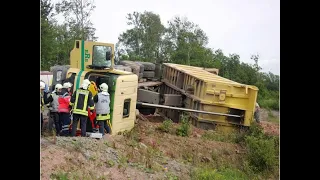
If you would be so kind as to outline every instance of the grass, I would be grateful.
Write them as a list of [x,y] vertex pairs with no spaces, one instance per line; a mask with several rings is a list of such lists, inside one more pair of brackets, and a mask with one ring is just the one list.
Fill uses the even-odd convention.
[[[100,148],[89,149],[91,156],[88,160],[84,160],[80,162],[93,164],[96,170],[88,169],[82,171],[73,165],[59,169],[61,172],[56,169],[54,174],[51,174],[50,178],[59,180],[78,179],[103,179],[100,174],[94,173],[98,168],[107,167],[107,168],[118,167],[119,173],[123,173],[128,168],[134,168],[142,173],[149,173],[162,174],[165,178],[173,180],[189,178],[196,180],[216,179],[218,180],[241,179],[279,179],[279,174],[278,170],[279,164],[279,136],[266,136],[259,125],[255,123],[250,127],[249,131],[240,133],[236,132],[228,134],[221,132],[209,131],[205,131],[201,138],[206,141],[194,137],[188,138],[182,138],[177,136],[188,136],[192,129],[192,125],[187,121],[179,124],[180,130],[180,134],[175,134],[175,127],[173,127],[172,122],[167,121],[162,123],[162,128],[156,130],[158,126],[147,123],[143,126],[136,126],[133,130],[123,133],[123,136],[115,141],[102,142]],[[117,141],[117,159],[111,160],[107,155],[103,149],[108,148],[114,148]],[[72,141],[72,145],[75,151],[81,152],[89,147],[84,147],[87,143]],[[221,141],[217,143],[208,141]],[[204,144],[209,146],[201,148]],[[146,146],[140,146],[141,142]],[[99,150],[105,154],[98,153]],[[101,156],[103,161],[99,161]],[[174,143],[167,143],[171,141]]]
[[205,168],[198,168],[193,171],[191,177],[192,180],[213,180],[211,179],[218,180],[244,180],[251,179],[243,172],[237,169],[233,169],[227,168],[219,170],[210,168],[203,167]]
[[50,179],[57,180],[69,180],[68,175],[69,174],[60,171],[59,172],[51,174]]
[[245,133],[243,132],[237,132],[227,133],[212,131],[206,131],[202,136],[202,138],[208,140],[224,142],[233,143],[239,143],[243,141],[244,139]]

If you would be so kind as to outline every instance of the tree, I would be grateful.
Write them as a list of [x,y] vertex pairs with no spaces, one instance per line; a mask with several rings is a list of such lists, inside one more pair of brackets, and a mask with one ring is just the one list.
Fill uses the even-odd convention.
[[259,56],[260,58],[259,54],[255,54],[251,56],[251,59],[254,60],[254,65],[253,66],[254,68],[257,72],[261,70],[262,69],[258,64]]
[[41,0],[40,4],[41,6],[41,69],[43,70],[47,70],[51,67],[52,61],[56,59],[56,50],[55,46],[56,42],[55,40],[56,36],[55,26],[54,25],[55,21],[53,17],[54,15],[52,11],[53,11],[53,4],[49,1],[51,0]]
[[119,36],[119,45],[123,46],[125,50],[129,55],[129,57],[134,57],[138,59],[149,61],[153,61],[158,58],[162,56],[162,50],[161,52],[162,44],[162,37],[165,32],[165,27],[161,23],[160,16],[151,12],[146,11],[143,13],[135,12],[127,14],[128,25],[132,27],[126,31]]
[[56,3],[56,9],[57,13],[61,13],[63,14],[65,19],[65,23],[68,25],[68,29],[73,35],[74,41],[75,39],[90,40],[96,40],[95,33],[95,29],[90,19],[91,14],[94,9],[95,9],[94,0],[64,0],[60,3]]
[[208,38],[202,29],[198,25],[191,22],[185,17],[180,17],[176,16],[173,20],[168,22],[168,26],[166,38],[167,42],[166,44],[169,51],[170,57],[170,61],[177,63],[180,63],[190,65],[205,65],[206,59],[212,59],[212,53],[210,53],[210,50],[205,47],[208,42]]

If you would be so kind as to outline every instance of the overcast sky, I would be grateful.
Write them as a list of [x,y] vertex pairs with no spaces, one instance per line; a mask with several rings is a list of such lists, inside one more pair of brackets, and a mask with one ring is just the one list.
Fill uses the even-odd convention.
[[[118,35],[127,29],[126,20],[126,14],[135,11],[142,12],[146,10],[159,14],[164,25],[176,15],[185,16],[191,21],[199,25],[206,33],[209,38],[209,42],[208,46],[215,49],[221,48],[225,54],[236,53],[240,55],[240,60],[249,63],[255,63],[249,57],[256,52],[260,55],[260,65],[264,71],[270,71],[276,74],[280,75],[280,0],[186,0],[95,0],[96,8],[92,15],[92,20],[96,29],[96,34],[98,41],[116,43],[118,40]],[[53,0],[54,3],[61,0]]]

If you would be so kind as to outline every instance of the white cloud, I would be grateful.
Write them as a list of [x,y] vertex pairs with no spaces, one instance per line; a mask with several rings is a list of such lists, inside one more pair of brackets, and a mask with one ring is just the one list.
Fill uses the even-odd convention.
[[95,34],[99,37],[98,41],[116,43],[121,32],[125,31],[127,27],[126,22],[126,14],[135,11],[143,12],[144,10],[151,11],[160,15],[161,19],[164,24],[176,15],[187,16],[188,19],[198,24],[205,31],[209,38],[209,46],[216,49],[220,48],[227,54],[232,53],[236,53],[240,55],[241,61],[249,63],[253,63],[249,56],[255,53],[259,53],[261,59],[259,64],[263,67],[263,71],[270,71],[279,75],[280,53],[280,0],[217,0],[174,0],[176,1],[168,0],[155,1],[145,0],[118,0],[114,1],[100,0],[96,0],[96,9],[92,16],[92,20],[97,30]]

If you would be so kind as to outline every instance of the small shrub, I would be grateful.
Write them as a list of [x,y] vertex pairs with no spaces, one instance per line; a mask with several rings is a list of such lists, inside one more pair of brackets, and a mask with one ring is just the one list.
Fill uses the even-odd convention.
[[183,136],[181,137],[189,136],[190,134],[191,128],[190,130],[191,126],[190,123],[188,119],[188,117],[183,115],[181,118],[181,124],[178,128],[176,133],[177,133],[178,136]]
[[248,152],[247,157],[249,164],[253,169],[255,171],[259,171],[272,170],[276,168],[278,164],[279,144],[279,137],[268,136],[263,133],[263,131],[262,127],[256,124],[253,124],[250,128],[249,133],[250,134],[245,137],[245,142]]
[[164,132],[168,133],[172,127],[172,122],[173,124],[172,120],[168,119],[164,121],[163,122],[158,129],[163,132]]
[[264,138],[266,136],[263,131],[263,128],[257,123],[252,123],[252,124],[249,129],[248,134],[248,136],[253,136],[259,138]]
[[113,167],[115,165],[114,161],[110,160],[108,160],[107,163],[108,167]]
[[263,139],[255,137],[249,136],[248,135],[245,140],[248,150],[248,159],[251,165],[254,166],[257,171],[262,171],[268,169],[272,169],[276,163],[275,151],[274,147],[274,143],[273,139]]
[[169,172],[165,174],[167,175],[166,176],[168,180],[179,180],[179,178],[175,175]]

